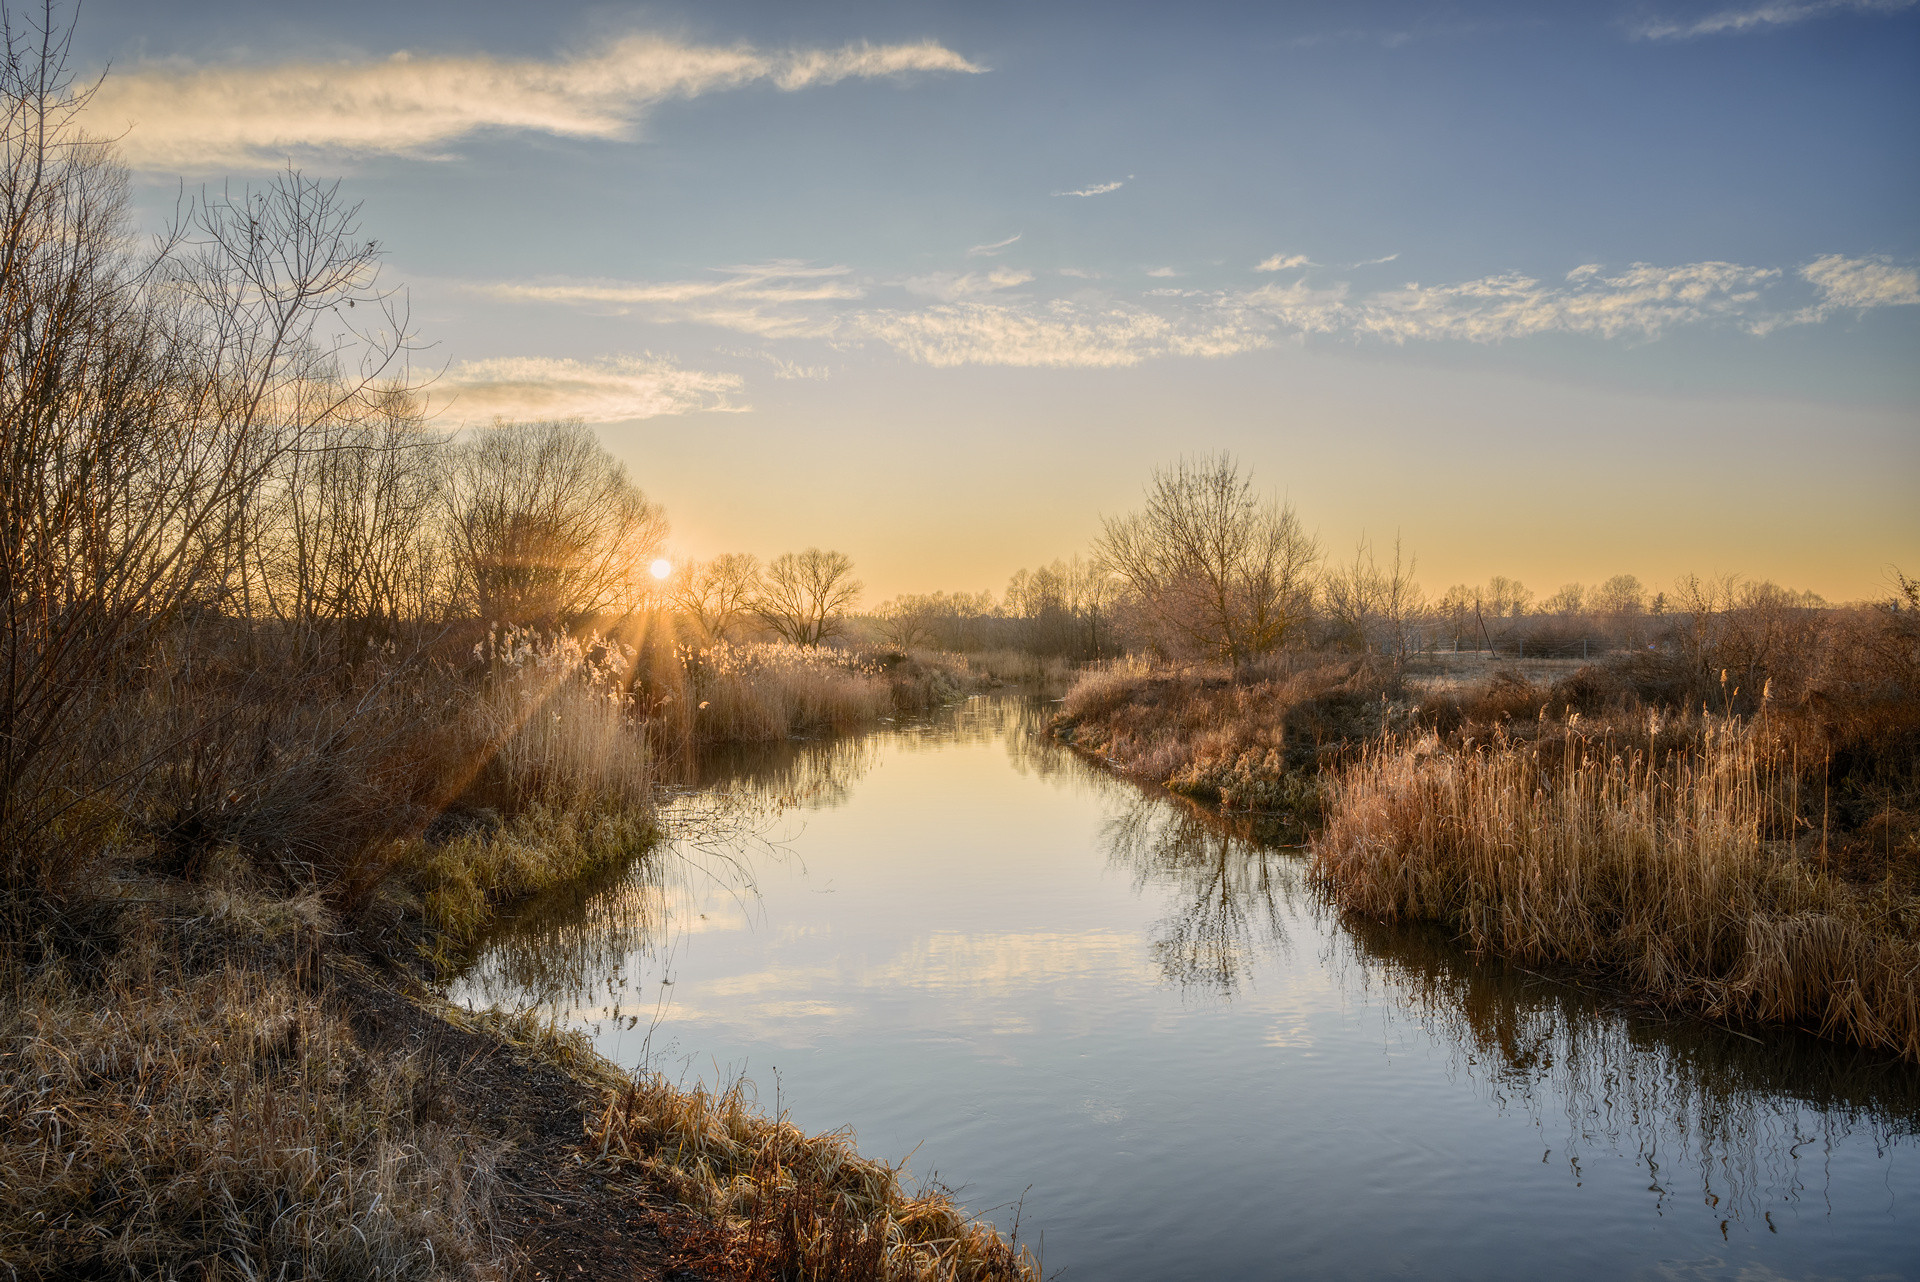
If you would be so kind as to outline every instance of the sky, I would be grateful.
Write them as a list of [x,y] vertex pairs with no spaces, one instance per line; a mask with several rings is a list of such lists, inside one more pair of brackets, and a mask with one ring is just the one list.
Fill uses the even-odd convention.
[[1920,10],[1915,0],[1599,0],[1579,4],[1367,3],[1163,4],[892,0],[667,3],[90,0],[80,12],[73,61],[103,79],[88,124],[118,138],[143,223],[157,228],[183,193],[263,182],[287,165],[339,180],[409,305],[436,423],[450,431],[504,417],[583,416],[673,521],[676,557],[834,547],[853,556],[872,604],[901,592],[1000,589],[1012,571],[1087,550],[1106,517],[1135,507],[1153,470],[1187,455],[1228,449],[1339,556],[1401,539],[1430,592],[1504,573],[1538,591],[1632,572],[1654,589],[1689,571],[1767,578],[1842,600],[1886,595],[1894,568],[1920,575]]

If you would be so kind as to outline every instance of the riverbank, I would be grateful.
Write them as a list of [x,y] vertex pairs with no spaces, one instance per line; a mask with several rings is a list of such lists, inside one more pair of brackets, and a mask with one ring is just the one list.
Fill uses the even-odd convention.
[[1613,986],[1649,1005],[1755,1029],[1784,1024],[1920,1061],[1920,721],[1910,620],[1892,612],[1854,617],[1815,670],[1765,678],[1758,697],[1686,656],[1633,656],[1575,669],[1548,686],[1504,670],[1478,685],[1432,681],[1363,661],[1281,660],[1242,674],[1120,665],[1086,676],[1066,698],[1054,734],[1126,773],[1252,817],[1268,836],[1311,837],[1312,875],[1333,904],[1371,919],[1444,922],[1469,947]]
[[0,1215],[0,1267],[23,1279],[115,1274],[351,1278],[761,1278],[835,1265],[846,1278],[1031,1278],[1033,1265],[989,1228],[967,1222],[943,1193],[909,1194],[889,1167],[857,1157],[844,1135],[810,1136],[754,1110],[740,1085],[718,1097],[651,1078],[635,1081],[592,1054],[584,1039],[530,1019],[450,1007],[392,945],[409,933],[431,936],[416,913],[347,922],[313,896],[286,898],[249,888],[241,877],[198,885],[126,871],[62,912],[7,960],[0,1026],[0,1180],[9,1192]]
[[[583,1039],[498,1013],[467,1014],[438,997],[438,985],[506,905],[650,858],[662,835],[653,792],[667,765],[643,687],[612,642],[496,635],[464,659],[353,673],[358,685],[306,682],[285,691],[202,660],[191,685],[158,683],[118,741],[129,754],[167,753],[144,784],[58,831],[81,856],[0,899],[0,1273],[26,1278],[110,1275],[356,1278],[760,1278],[834,1266],[843,1277],[1028,1279],[1032,1263],[988,1229],[969,1225],[943,1194],[914,1195],[840,1136],[806,1136],[754,1110],[736,1089],[719,1125],[737,1144],[732,1167],[681,1142],[665,1152],[646,1119],[665,1106],[698,1123],[711,1096],[625,1075],[592,1054]],[[859,697],[816,700],[812,712],[866,724],[961,687],[947,664],[909,660],[856,672],[834,660]],[[857,1168],[867,1197],[849,1203],[833,1178]]]

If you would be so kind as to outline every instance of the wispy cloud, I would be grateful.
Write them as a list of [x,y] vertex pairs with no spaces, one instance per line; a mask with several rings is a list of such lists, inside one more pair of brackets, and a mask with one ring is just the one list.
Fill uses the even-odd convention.
[[1576,267],[1562,281],[1548,284],[1516,272],[1434,287],[1415,284],[1354,298],[1345,284],[1315,291],[1302,285],[1263,287],[1244,296],[1247,304],[1271,315],[1281,326],[1300,332],[1379,338],[1394,342],[1450,340],[1490,343],[1556,331],[1606,338],[1656,339],[1678,326],[1718,321],[1760,336],[1787,325],[1818,322],[1839,308],[1862,309],[1920,303],[1920,275],[1881,260],[1830,255],[1808,264],[1798,273],[1823,293],[1819,304],[1795,307],[1771,294],[1785,278],[1781,270],[1710,261],[1664,267],[1641,263],[1611,274],[1595,263]]
[[1401,255],[1397,252],[1380,257],[1361,261],[1352,265],[1356,268],[1386,264],[1396,261]]
[[1891,14],[1912,8],[1918,0],[1769,0],[1757,5],[1719,10],[1701,17],[1689,19],[1657,19],[1645,22],[1636,28],[1635,34],[1646,39],[1682,39],[1710,35],[1747,32],[1794,24],[1811,19],[1842,13]]
[[1178,270],[1170,266],[1161,266],[1148,269],[1145,274],[1152,278],[1172,278],[1182,275]]
[[[1435,285],[1410,283],[1389,290],[1358,289],[1351,281],[1287,278],[1242,291],[1155,287],[1128,299],[1074,285],[1071,297],[1050,297],[1031,272],[1008,267],[926,274],[887,286],[864,287],[847,278],[847,269],[786,263],[734,269],[717,281],[483,287],[496,296],[588,306],[619,305],[653,320],[695,322],[774,339],[809,338],[844,347],[878,342],[917,362],[936,366],[1121,367],[1165,357],[1219,357],[1258,348],[1286,335],[1404,344],[1443,341],[1491,344],[1551,333],[1584,335],[1599,340],[1654,341],[1683,326],[1716,325],[1759,336],[1790,326],[1817,324],[1841,313],[1920,304],[1920,272],[1879,257],[1825,255],[1793,271],[1710,260],[1669,266],[1641,263],[1618,270],[1587,263],[1552,281],[1512,272]],[[868,294],[892,289],[934,302],[876,308]],[[715,395],[725,387],[699,385]]]
[[587,139],[630,140],[646,109],[660,102],[757,84],[793,91],[847,80],[926,72],[978,73],[984,69],[935,41],[889,45],[855,44],[832,50],[762,51],[749,46],[693,45],[662,37],[632,34],[592,54],[545,61],[466,57],[415,57],[403,52],[382,60],[208,66],[156,65],[115,72],[105,80],[89,109],[89,123],[99,132],[120,135],[119,156],[135,169],[194,171],[280,162],[289,156],[441,158],[448,144],[484,131],[519,131]]
[[997,254],[1020,240],[1023,233],[1017,233],[1001,241],[978,245],[974,246],[967,250],[967,256],[992,256]]
[[1271,313],[1283,326],[1306,333],[1336,333],[1398,341],[1450,339],[1487,343],[1547,332],[1583,333],[1604,338],[1656,337],[1674,325],[1720,317],[1740,322],[1749,318],[1760,287],[1780,275],[1779,271],[1708,261],[1669,268],[1640,264],[1609,277],[1596,266],[1577,267],[1563,282],[1549,285],[1516,272],[1436,287],[1413,284],[1355,300],[1343,288],[1325,291],[1269,286],[1248,296],[1248,302]]
[[1127,179],[1119,180],[1093,185],[1080,189],[1057,191],[1051,194],[1056,197],[1092,197],[1110,193],[1121,188],[1134,175],[1129,175]]
[[1269,344],[1266,333],[1244,327],[1229,317],[1169,316],[1121,304],[1084,309],[1060,300],[1041,307],[976,303],[941,305],[917,311],[870,312],[858,317],[856,333],[888,344],[910,359],[938,368],[970,365],[1100,368],[1123,367],[1166,356],[1222,357]]
[[1276,272],[1300,268],[1312,265],[1309,259],[1302,254],[1284,255],[1276,253],[1256,265],[1254,270],[1260,272]]
[[910,293],[947,301],[987,295],[1029,283],[1035,279],[1031,272],[1005,267],[995,267],[985,272],[953,273],[933,273],[908,279],[903,283]]
[[1800,269],[1800,275],[1822,291],[1824,308],[1860,309],[1920,304],[1920,273],[1913,269],[1896,267],[1881,258],[1849,258],[1835,254],[1820,257]]
[[819,325],[792,305],[857,300],[865,295],[865,287],[852,279],[849,267],[816,265],[797,260],[777,260],[766,263],[721,268],[707,278],[665,281],[619,281],[503,282],[477,286],[480,291],[502,300],[595,306],[623,315],[642,308],[654,319],[699,321],[764,335],[798,335],[817,331]]
[[704,411],[739,412],[749,408],[732,400],[744,382],[738,375],[692,370],[650,354],[637,357],[612,357],[589,361],[532,357],[497,358],[459,363],[450,368],[435,390],[452,396],[451,416],[461,419],[578,417],[598,423]]

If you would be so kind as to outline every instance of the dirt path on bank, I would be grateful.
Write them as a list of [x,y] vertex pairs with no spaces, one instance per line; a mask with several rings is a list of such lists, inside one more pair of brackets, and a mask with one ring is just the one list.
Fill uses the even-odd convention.
[[[635,1178],[594,1170],[583,1161],[584,1120],[603,1106],[601,1090],[538,1060],[493,1034],[462,1029],[436,1015],[427,1001],[414,999],[370,974],[341,976],[329,987],[348,1006],[357,1035],[371,1048],[422,1052],[434,1088],[424,1093],[432,1120],[453,1125],[496,1148],[492,1226],[500,1259],[515,1282],[722,1282],[691,1263],[704,1222]],[[398,983],[412,988],[415,981],[401,975]]]

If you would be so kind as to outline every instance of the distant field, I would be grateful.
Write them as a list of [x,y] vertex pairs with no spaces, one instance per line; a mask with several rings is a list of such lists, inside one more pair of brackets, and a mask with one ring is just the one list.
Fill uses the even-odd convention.
[[1577,658],[1519,659],[1509,656],[1496,656],[1488,652],[1438,653],[1409,662],[1406,675],[1408,684],[1424,692],[1451,691],[1483,683],[1497,673],[1503,672],[1519,676],[1535,684],[1549,684],[1583,667],[1592,660]]

